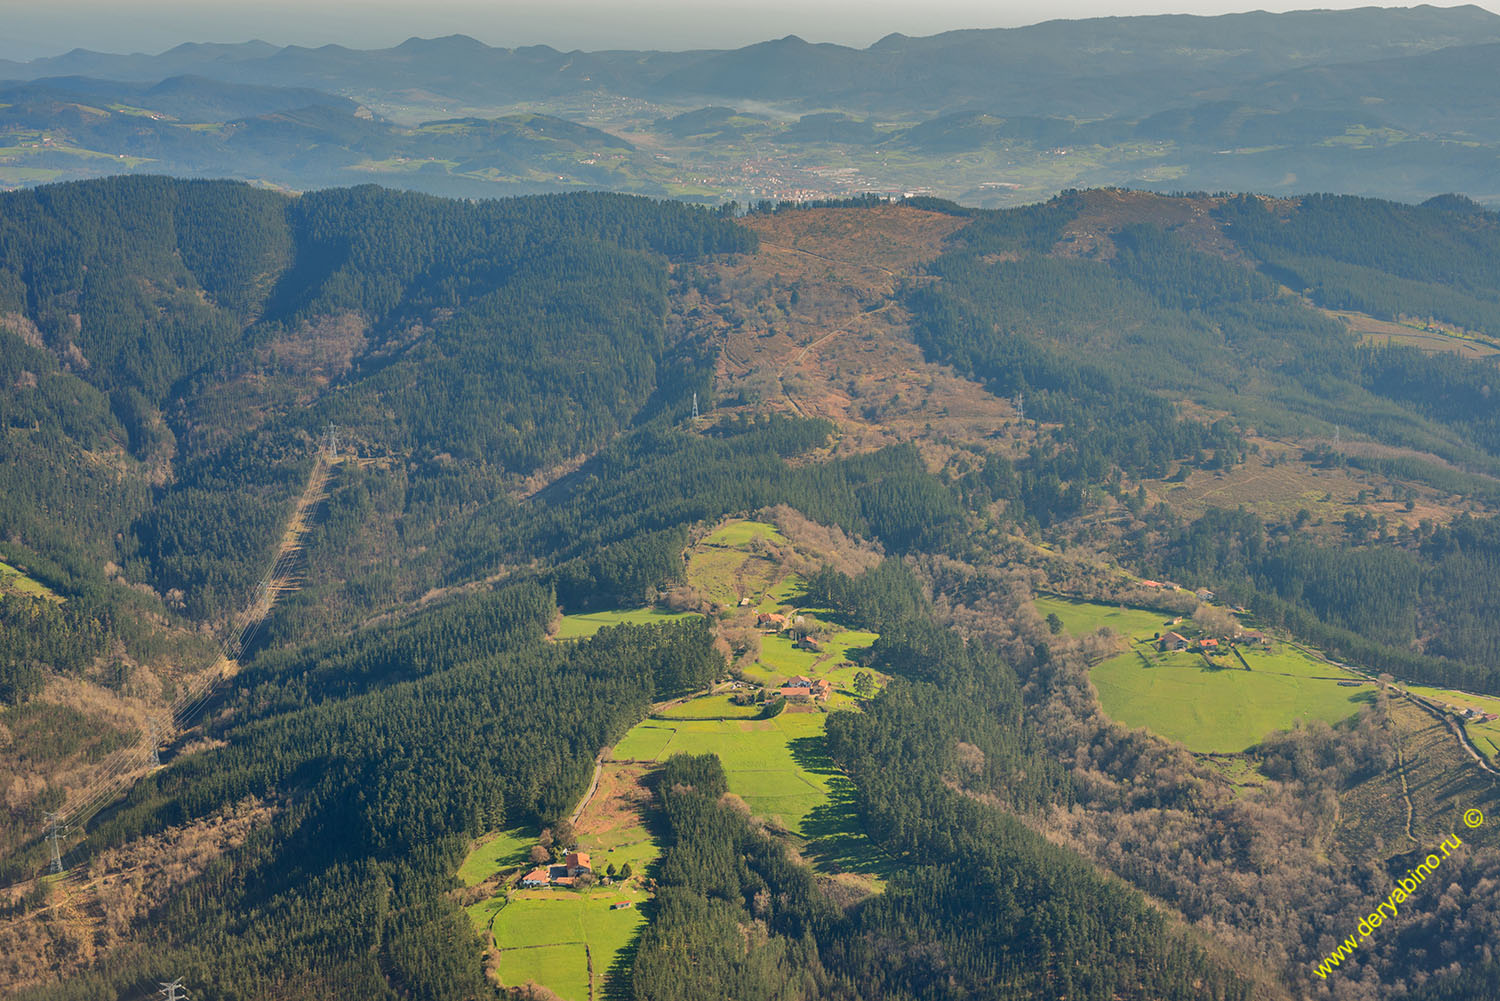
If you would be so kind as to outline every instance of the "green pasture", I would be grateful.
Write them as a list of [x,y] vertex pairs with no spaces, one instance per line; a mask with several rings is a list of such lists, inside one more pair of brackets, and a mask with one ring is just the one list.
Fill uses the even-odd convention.
[[557,639],[572,639],[592,636],[603,628],[625,624],[653,624],[680,619],[695,613],[683,612],[671,612],[653,607],[627,610],[613,610],[563,615],[556,635]]
[[1071,635],[1082,635],[1096,632],[1101,627],[1108,627],[1117,634],[1135,639],[1150,637],[1154,634],[1172,629],[1170,623],[1176,616],[1167,612],[1148,611],[1039,595],[1034,600],[1035,607],[1042,617],[1055,613],[1062,621],[1064,631]]
[[[590,990],[587,956],[591,953],[594,965],[593,996],[602,995],[605,977],[620,955],[639,935],[646,922],[641,905],[649,897],[633,883],[629,886],[597,886],[583,893],[565,889],[533,889],[512,891],[509,902],[497,912],[491,927],[500,954],[499,975],[506,986],[519,986],[530,980],[548,988],[569,1001],[588,1001]],[[629,900],[635,907],[611,911],[610,904]]]
[[805,584],[801,575],[790,573],[775,583],[766,591],[763,599],[757,607],[757,611],[772,611],[780,607],[792,604],[805,594]]
[[588,957],[582,942],[565,945],[550,945],[526,948],[508,948],[501,951],[497,971],[501,982],[507,986],[521,986],[531,981],[548,988],[566,1001],[587,1001],[590,997],[588,967]]
[[[1274,642],[1267,649],[1242,644],[1237,648],[1252,671],[1288,675],[1293,677],[1331,679],[1338,681],[1360,681],[1360,678],[1315,657],[1295,646],[1280,642]],[[1234,665],[1239,665],[1239,660],[1233,660]]]
[[539,832],[535,828],[519,827],[491,835],[479,843],[469,854],[461,865],[458,875],[465,885],[472,886],[482,882],[497,873],[513,869],[518,869],[527,864],[529,850],[536,841]]
[[699,541],[690,551],[687,572],[687,582],[724,607],[737,607],[741,598],[751,598],[760,610],[767,610],[785,603],[802,592],[802,582],[795,574],[787,574],[776,561],[752,551],[751,544],[756,538],[786,546],[788,540],[773,526],[763,522],[738,519],[725,522]]
[[722,525],[701,540],[700,545],[734,548],[746,546],[755,538],[762,538],[772,541],[783,543],[787,541],[775,526],[768,523],[748,520],[732,520]]
[[1142,727],[1197,752],[1237,753],[1245,750],[1273,731],[1289,729],[1299,720],[1321,719],[1331,723],[1350,717],[1372,698],[1372,686],[1341,687],[1332,679],[1342,672],[1302,656],[1301,660],[1283,653],[1267,654],[1245,653],[1252,670],[1245,670],[1234,656],[1216,658],[1213,668],[1199,655],[1184,652],[1160,654],[1139,643],[1131,651],[1102,662],[1093,669],[1090,675],[1104,711],[1111,719],[1131,727]]
[[761,707],[754,705],[736,705],[731,702],[729,694],[723,694],[702,697],[664,709],[659,715],[668,718],[697,718],[714,717],[747,719],[757,716],[761,711]]
[[[660,849],[640,818],[615,815],[620,822],[606,830],[579,833],[579,849],[590,853],[595,872],[602,878],[610,864],[618,869],[629,863],[635,875],[629,882],[610,886],[598,885],[581,892],[565,888],[511,889],[506,897],[481,902],[468,908],[469,918],[481,935],[491,934],[500,954],[499,973],[504,984],[515,987],[532,980],[565,998],[581,1001],[604,995],[606,974],[616,966],[619,955],[635,941],[646,921],[641,905],[651,899],[639,881],[657,861]],[[512,852],[519,851],[521,860],[535,841],[534,832],[516,830],[500,836]],[[474,854],[501,855],[493,840],[482,845]],[[610,910],[611,903],[631,901],[633,908]],[[587,960],[590,954],[593,960],[592,995]],[[632,766],[605,765],[609,768],[628,769]]]
[[806,753],[822,746],[826,718],[823,713],[787,711],[772,720],[649,720],[632,729],[615,748],[616,759],[662,761],[677,753],[698,755],[712,753],[720,758],[728,778],[730,791],[742,797],[754,813],[779,822],[781,826],[798,833],[809,812],[828,800],[829,776],[809,767]]
[[45,585],[6,563],[0,561],[0,590],[7,591],[31,597],[43,597],[55,600],[61,600],[59,596]]
[[1471,707],[1500,716],[1500,697],[1468,694],[1459,691],[1419,685],[1405,685],[1406,689],[1411,693],[1441,704]]
[[811,675],[814,671],[817,664],[825,658],[826,653],[817,653],[797,648],[793,640],[785,635],[764,635],[761,639],[761,651],[759,662],[769,670],[782,676]]
[[503,910],[507,903],[506,898],[502,896],[493,896],[467,907],[466,912],[476,932],[487,941],[490,934],[490,930],[495,917]]
[[718,605],[726,607],[736,607],[741,597],[754,597],[740,594],[741,587],[751,589],[769,585],[772,566],[769,560],[760,560],[762,574],[745,574],[746,564],[756,559],[737,549],[713,548],[699,548],[691,552],[686,572],[687,581],[690,587],[702,592]]
[[649,720],[632,729],[614,750],[618,759],[663,761],[677,753],[717,755],[725,768],[730,792],[742,798],[754,814],[794,836],[803,855],[824,872],[857,872],[869,875],[876,889],[889,874],[889,860],[866,838],[855,806],[853,785],[832,765],[825,746],[826,713],[787,711],[771,720],[743,720],[689,721]]

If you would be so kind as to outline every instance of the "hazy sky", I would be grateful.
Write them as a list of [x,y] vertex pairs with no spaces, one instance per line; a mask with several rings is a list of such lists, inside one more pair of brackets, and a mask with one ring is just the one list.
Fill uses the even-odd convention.
[[[602,0],[493,0],[328,0],[244,2],[159,0],[0,0],[0,58],[27,59],[80,47],[115,52],[158,52],[184,41],[241,41],[256,37],[278,44],[318,45],[333,42],[359,48],[386,47],[410,37],[464,33],[498,46],[546,43],[561,49],[730,47],[794,33],[811,40],[863,46],[893,31],[921,36],[955,28],[1017,26],[1051,18],[1163,13],[1224,13],[1248,8],[1231,0],[1004,0],[986,3],[975,0],[765,0],[639,0],[613,3]],[[1268,6],[1271,10],[1370,6],[1369,0],[1334,0],[1326,2]],[[1480,5],[1500,12],[1500,0],[1486,0]]]

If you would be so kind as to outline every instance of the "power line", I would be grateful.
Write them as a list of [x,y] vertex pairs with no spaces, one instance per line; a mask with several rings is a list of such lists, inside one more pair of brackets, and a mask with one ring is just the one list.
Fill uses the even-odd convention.
[[[132,782],[131,773],[145,765],[160,766],[160,739],[175,729],[183,729],[210,700],[216,687],[226,677],[225,666],[236,659],[255,639],[275,598],[271,588],[273,582],[288,573],[301,554],[295,547],[287,551],[278,551],[253,592],[255,596],[242,617],[221,641],[216,662],[172,701],[165,724],[149,717],[143,741],[116,754],[112,762],[85,787],[81,798],[70,809],[47,814],[47,838],[50,849],[50,869],[53,874],[64,873],[60,840],[66,831],[80,829]],[[337,457],[337,426],[330,423],[327,428],[328,455]],[[304,510],[300,502],[293,516],[296,520]]]
[[51,861],[51,873],[56,874],[63,873],[59,844],[61,825],[61,815],[56,812],[49,812],[46,817],[49,830],[47,838],[50,847]]
[[157,993],[168,1001],[186,1001],[188,994],[187,990],[183,987],[181,978],[177,978],[170,982],[159,982],[159,989]]

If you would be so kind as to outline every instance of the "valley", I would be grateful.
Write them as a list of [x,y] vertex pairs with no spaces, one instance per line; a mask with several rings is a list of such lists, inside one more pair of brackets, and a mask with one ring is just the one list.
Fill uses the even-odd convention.
[[[365,188],[289,197],[232,184],[129,178],[2,196],[0,258],[6,399],[2,594],[9,833],[4,929],[43,958],[0,971],[27,1001],[127,995],[165,962],[212,996],[634,997],[643,999],[982,996],[1254,1001],[1315,996],[1315,963],[1381,884],[1475,809],[1500,817],[1493,775],[1468,753],[1496,754],[1493,598],[1500,488],[1490,355],[1371,335],[1422,316],[1445,331],[1493,330],[1495,222],[1479,205],[1076,191],[1035,206],[993,213],[926,198],[725,212],[593,193],[475,204]],[[1495,933],[1495,832],[1484,824],[1402,930],[1363,948],[1336,997],[1380,1001],[1455,983]],[[51,886],[45,814],[107,776],[147,715],[193,697],[216,663],[206,638],[249,615],[266,623],[162,758],[70,832],[65,868],[104,882],[153,875],[120,906],[84,907]],[[264,565],[295,550],[296,562],[263,588]],[[55,276],[18,267],[37,256],[62,262]]]

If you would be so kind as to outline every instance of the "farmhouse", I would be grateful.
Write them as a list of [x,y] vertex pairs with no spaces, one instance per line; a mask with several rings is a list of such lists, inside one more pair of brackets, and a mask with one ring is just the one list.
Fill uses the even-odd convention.
[[797,647],[804,650],[817,653],[821,653],[823,649],[822,645],[816,640],[809,636],[805,636],[796,642]]
[[570,887],[574,885],[578,876],[592,873],[589,853],[572,852],[566,856],[563,863],[545,867],[537,867],[521,878],[519,885],[524,888],[552,886]]
[[1238,637],[1240,642],[1252,645],[1269,645],[1270,641],[1269,637],[1261,632],[1252,630],[1244,632]]
[[1175,631],[1166,633],[1157,640],[1157,649],[1164,651],[1175,651],[1187,649],[1189,643],[1185,637]]
[[1220,644],[1218,639],[1210,638],[1206,638],[1199,641],[1197,648],[1202,651],[1217,652]]
[[768,628],[779,631],[785,628],[787,624],[786,616],[779,613],[760,613],[757,617],[757,626],[763,628]]
[[1201,601],[1211,601],[1214,599],[1215,595],[1213,591],[1206,588],[1198,588],[1195,593],[1196,597]]
[[832,693],[832,684],[826,679],[815,680],[800,676],[789,679],[776,693],[791,703],[825,702]]

